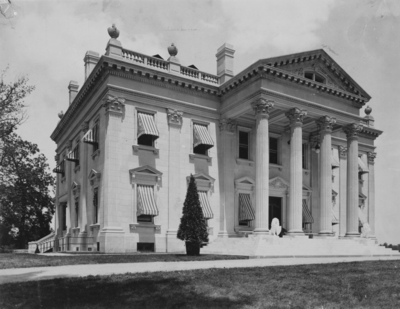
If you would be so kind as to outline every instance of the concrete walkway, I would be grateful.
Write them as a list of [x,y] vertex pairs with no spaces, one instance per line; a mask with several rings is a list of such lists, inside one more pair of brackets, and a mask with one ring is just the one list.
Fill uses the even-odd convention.
[[400,256],[381,256],[379,257],[323,257],[289,258],[272,258],[260,259],[238,260],[200,261],[182,262],[160,262],[138,263],[100,264],[79,265],[48,267],[22,268],[4,269],[0,269],[0,284],[15,282],[22,282],[36,280],[42,280],[58,278],[64,278],[83,277],[91,275],[106,275],[132,273],[138,273],[164,271],[180,271],[198,269],[221,268],[234,268],[259,267],[297,265],[312,264],[321,264],[363,261],[390,260],[400,260]]

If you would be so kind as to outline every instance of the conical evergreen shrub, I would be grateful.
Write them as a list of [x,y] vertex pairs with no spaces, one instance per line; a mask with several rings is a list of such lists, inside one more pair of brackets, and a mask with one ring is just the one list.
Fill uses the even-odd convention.
[[178,238],[186,242],[186,246],[191,245],[200,247],[202,243],[208,242],[208,234],[206,222],[203,213],[201,206],[196,184],[193,175],[191,175],[186,197],[183,208],[183,213],[177,235]]

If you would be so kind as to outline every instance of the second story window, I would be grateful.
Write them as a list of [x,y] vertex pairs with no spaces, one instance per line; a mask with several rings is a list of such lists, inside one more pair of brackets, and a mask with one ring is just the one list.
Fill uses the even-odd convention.
[[272,164],[278,164],[278,138],[270,137],[269,140],[269,163]]
[[239,158],[248,160],[249,158],[249,132],[239,131]]
[[80,162],[79,164],[80,153],[79,148],[79,143],[77,143],[73,150],[70,151],[67,156],[67,160],[70,161],[75,162],[75,167],[79,166]]
[[93,153],[97,151],[99,148],[99,121],[96,121],[92,129],[89,130],[84,136],[82,140],[85,143],[92,144],[93,148]]
[[157,138],[159,137],[159,133],[155,123],[154,114],[142,112],[140,110],[138,113],[138,132],[137,136],[138,140],[137,141],[138,145],[142,145],[147,146],[154,147],[154,143]]
[[193,123],[193,153],[203,155],[208,155],[208,150],[214,146],[214,144],[210,134],[208,130],[208,126],[203,124]]

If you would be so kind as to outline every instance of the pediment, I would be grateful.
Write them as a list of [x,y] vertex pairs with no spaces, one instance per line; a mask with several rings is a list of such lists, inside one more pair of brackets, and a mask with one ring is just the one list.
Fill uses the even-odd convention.
[[236,184],[243,184],[254,185],[255,183],[255,181],[249,177],[244,177],[240,178],[236,180],[235,181]]
[[[196,179],[194,180],[202,180],[209,181],[213,183],[214,183],[215,179],[208,175],[203,173],[197,173],[192,176]],[[190,179],[190,176],[188,176],[188,179]]]
[[266,59],[261,60],[268,65],[278,68],[292,75],[300,76],[306,80],[306,72],[312,72],[323,77],[325,82],[321,82],[331,88],[351,93],[366,98],[368,101],[371,97],[332,59],[323,49],[316,50]]
[[271,187],[277,189],[286,189],[288,190],[290,186],[288,182],[282,178],[280,177],[276,177],[269,180],[269,187]]
[[302,189],[303,191],[312,192],[312,188],[308,187],[307,185],[303,184]]
[[80,187],[80,184],[75,181],[74,180],[71,186],[72,190],[73,189]]
[[88,177],[88,179],[99,178],[100,178],[101,173],[96,171],[97,170],[92,169],[89,174]]
[[137,173],[144,174],[152,175],[157,176],[161,176],[162,174],[163,173],[154,168],[148,165],[144,165],[144,166],[129,170],[130,174],[134,175],[135,174]]

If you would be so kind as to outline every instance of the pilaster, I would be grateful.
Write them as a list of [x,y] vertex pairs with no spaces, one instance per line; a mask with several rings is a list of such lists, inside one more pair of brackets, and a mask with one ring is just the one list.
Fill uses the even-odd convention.
[[369,201],[368,216],[368,222],[370,226],[371,230],[370,234],[368,236],[369,238],[376,239],[376,235],[375,214],[375,177],[374,166],[375,162],[376,154],[375,152],[367,152],[369,174],[368,175],[369,179],[368,186],[368,197]]
[[[80,233],[83,237],[87,236],[87,229],[88,225],[87,214],[87,181],[86,177],[87,173],[88,157],[88,143],[81,143],[80,160],[82,180],[81,187],[82,193],[80,196],[80,205],[79,209],[80,213],[79,220]],[[85,121],[81,126],[81,140],[85,134],[89,129],[89,124]]]
[[347,193],[347,148],[343,146],[339,146],[339,200],[340,198],[339,205],[339,237],[344,237],[346,233],[346,221],[347,211],[346,207]]
[[290,122],[290,177],[289,200],[289,205],[287,214],[288,222],[288,233],[292,235],[304,235],[302,227],[302,190],[303,184],[302,161],[302,127],[304,118],[307,114],[306,110],[301,110],[297,108],[293,108],[285,113]]
[[251,104],[255,112],[256,124],[256,158],[255,162],[256,168],[256,198],[255,217],[256,215],[254,234],[267,234],[269,230],[269,120],[269,115],[274,105],[273,101],[260,98]]
[[235,235],[234,226],[234,198],[235,194],[234,179],[235,155],[234,146],[234,139],[237,127],[236,121],[229,119],[221,119],[219,125],[221,141],[220,162],[222,169],[220,173],[220,201],[221,199],[220,208],[220,230],[217,237],[227,237]]
[[317,125],[320,132],[321,143],[320,150],[320,175],[319,179],[320,183],[320,229],[319,234],[329,236],[332,234],[332,185],[331,154],[331,135],[333,126],[336,122],[335,118],[328,116],[324,116],[317,120]]
[[347,125],[343,127],[343,131],[346,133],[347,139],[347,150],[348,148],[347,164],[347,228],[345,236],[352,238],[360,236],[358,229],[359,222],[358,215],[359,184],[358,175],[358,133],[362,131],[362,126],[357,123],[353,123]]

